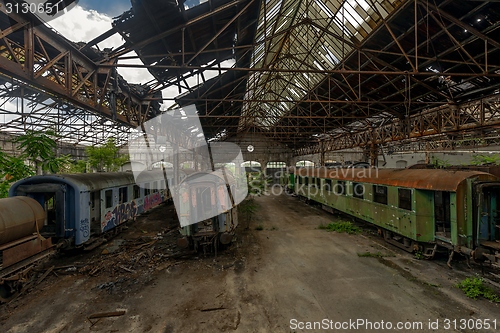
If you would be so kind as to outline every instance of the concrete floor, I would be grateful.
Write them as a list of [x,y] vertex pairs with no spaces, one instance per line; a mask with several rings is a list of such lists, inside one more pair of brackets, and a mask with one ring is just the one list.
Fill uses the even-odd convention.
[[[483,300],[469,300],[453,285],[461,278],[462,274],[431,261],[420,261],[383,243],[379,237],[366,232],[356,235],[334,233],[316,228],[321,224],[327,224],[338,218],[328,213],[306,205],[294,198],[283,195],[257,197],[258,217],[251,221],[249,230],[239,229],[237,243],[216,258],[199,256],[173,263],[168,268],[123,274],[129,283],[110,292],[103,291],[95,286],[107,281],[120,281],[121,276],[102,276],[95,278],[84,275],[53,277],[43,284],[40,289],[12,305],[4,306],[1,311],[8,314],[0,324],[1,332],[268,332],[320,332],[329,330],[317,329],[307,330],[307,322],[321,322],[330,325],[344,325],[342,332],[368,332],[369,323],[354,328],[343,323],[369,321],[378,332],[386,332],[390,321],[394,330],[399,322],[408,325],[422,323],[421,329],[401,329],[400,332],[471,332],[475,330],[445,329],[445,319],[474,319],[497,319],[500,330],[500,306]],[[125,310],[124,316],[101,319],[93,326],[86,318],[92,313]],[[358,253],[381,253],[388,258],[359,257]],[[440,324],[437,329],[429,329],[429,320]],[[255,230],[256,225],[262,226],[264,230]]]

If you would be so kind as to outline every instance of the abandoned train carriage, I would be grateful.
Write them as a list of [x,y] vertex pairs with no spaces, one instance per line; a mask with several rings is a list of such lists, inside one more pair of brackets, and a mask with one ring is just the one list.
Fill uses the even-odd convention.
[[235,202],[237,195],[236,180],[232,174],[227,170],[220,169],[208,175],[205,173],[193,173],[181,181],[179,190],[180,204],[180,209],[179,220],[182,227],[180,231],[182,236],[178,241],[178,245],[182,247],[192,246],[194,249],[212,247],[216,250],[219,244],[227,245],[231,242],[238,223],[237,209]]
[[46,220],[43,227],[39,232],[46,237],[52,237],[58,240],[63,247],[88,246],[93,240],[92,235],[99,235],[118,226],[124,222],[156,206],[170,197],[164,173],[160,170],[141,174],[136,182],[132,173],[126,172],[82,174],[67,174],[34,176],[19,181],[13,184],[9,192],[9,196],[27,196],[37,200],[46,212]]
[[475,171],[421,170],[397,169],[361,169],[291,168],[289,172],[288,185],[296,194],[320,203],[326,208],[337,210],[378,226],[387,241],[410,251],[421,250],[428,257],[433,257],[438,244],[452,250],[450,254],[457,252],[472,256],[477,260],[488,260],[500,262],[500,183],[496,177],[491,174]]

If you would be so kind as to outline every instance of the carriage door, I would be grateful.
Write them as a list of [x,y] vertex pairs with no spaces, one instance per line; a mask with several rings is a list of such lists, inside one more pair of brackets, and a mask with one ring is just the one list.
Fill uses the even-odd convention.
[[108,231],[116,226],[116,212],[115,207],[118,202],[118,189],[114,188],[107,188],[109,189],[104,189],[100,191],[100,198],[101,203],[100,207],[101,211],[100,219],[100,223],[101,232]]
[[478,185],[477,192],[479,199],[477,204],[478,212],[477,216],[478,224],[477,231],[478,239],[483,243],[488,241],[493,242],[500,240],[500,216],[499,212],[500,206],[500,187],[485,183],[484,184]]
[[[185,184],[183,184],[179,190],[180,195],[179,212],[177,212],[181,227],[185,227],[190,225],[191,223],[191,207],[189,198],[190,194],[189,187]],[[188,237],[190,234],[190,228],[186,228],[188,229]],[[193,204],[196,205],[196,203]]]
[[44,209],[46,214],[46,220],[42,230],[43,234],[48,236],[63,237],[65,236],[66,224],[66,185],[42,183],[43,184],[25,185],[20,185],[17,189],[16,195],[28,196],[39,202]]
[[100,233],[101,231],[100,214],[101,216],[101,208],[100,191],[92,191],[94,192],[90,192],[90,222],[91,234],[96,233]]
[[451,223],[450,200],[450,192],[442,191],[434,191],[434,206],[435,228],[435,235],[438,237],[442,237],[447,239],[451,239]]

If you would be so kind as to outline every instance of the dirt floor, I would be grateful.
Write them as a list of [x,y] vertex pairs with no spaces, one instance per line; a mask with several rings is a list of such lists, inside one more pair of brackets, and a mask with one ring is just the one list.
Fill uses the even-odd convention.
[[[124,232],[105,245],[89,253],[77,253],[62,255],[51,260],[40,271],[51,271],[33,290],[0,307],[0,332],[152,332],[319,332],[323,331],[364,332],[377,327],[379,332],[389,331],[388,323],[395,331],[398,324],[414,326],[399,332],[495,332],[500,330],[500,305],[483,299],[471,300],[453,285],[467,277],[481,273],[477,267],[469,269],[463,261],[453,261],[454,270],[447,268],[445,257],[432,261],[420,260],[383,242],[373,229],[365,226],[362,233],[353,235],[322,230],[318,226],[345,219],[307,205],[292,196],[257,196],[257,214],[249,223],[241,220],[236,240],[231,247],[216,255],[193,254],[179,249],[175,246],[176,232],[173,205],[164,205],[141,217]],[[496,329],[472,329],[478,320],[496,320]],[[102,318],[88,319],[103,312],[108,314]],[[345,329],[335,330],[335,325],[344,325]],[[326,326],[314,328],[314,321]],[[469,328],[460,329],[463,323],[469,323]],[[491,272],[485,277],[494,277]]]

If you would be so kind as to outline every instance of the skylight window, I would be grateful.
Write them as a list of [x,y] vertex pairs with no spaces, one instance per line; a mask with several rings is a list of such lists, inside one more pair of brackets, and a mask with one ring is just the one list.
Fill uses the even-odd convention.
[[[306,72],[310,69],[324,71],[334,69],[338,66],[342,58],[348,56],[352,51],[351,43],[342,41],[342,37],[348,41],[353,37],[361,41],[373,30],[373,22],[380,22],[380,17],[366,0],[314,0],[310,2],[301,2],[294,0],[267,0],[261,6],[256,41],[257,45],[253,51],[251,65],[258,68],[297,69],[306,71],[276,73],[267,71],[255,72],[250,75],[245,96],[246,101],[243,105],[242,115],[252,115],[240,119],[240,129],[250,122],[270,129],[302,99],[307,95],[309,89],[318,85],[326,76],[322,73]],[[384,18],[402,2],[398,0],[373,0],[378,10]],[[254,97],[271,101],[264,106],[257,101],[252,101]],[[312,19],[314,25],[302,20],[305,18]],[[286,34],[282,32],[289,29]]]
[[323,11],[327,16],[331,18],[334,17],[334,13],[326,6],[325,5],[323,1],[319,0],[315,0],[316,5],[318,5]]

